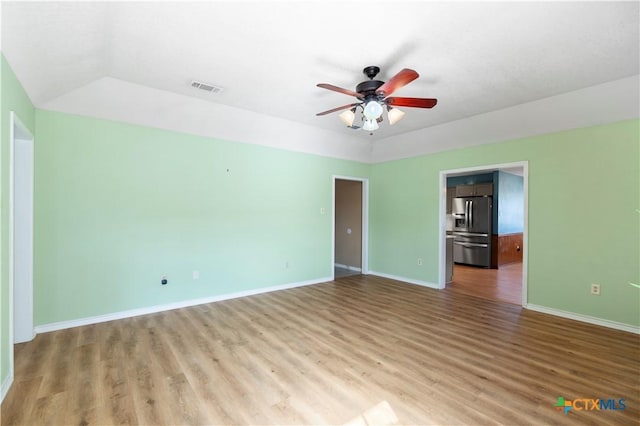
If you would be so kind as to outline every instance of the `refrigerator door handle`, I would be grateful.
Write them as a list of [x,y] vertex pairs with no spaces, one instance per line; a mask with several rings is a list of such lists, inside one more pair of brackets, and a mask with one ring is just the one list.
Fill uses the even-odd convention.
[[485,248],[488,247],[488,244],[473,243],[463,242],[454,241],[454,244],[459,245],[466,247],[481,247]]
[[465,203],[465,226],[468,230],[469,224],[469,200],[466,200]]
[[470,201],[470,209],[469,207],[470,215],[470,227],[473,227],[473,201]]
[[452,235],[457,236],[463,236],[482,237],[486,237],[490,235],[486,233],[476,233],[466,232],[454,231],[453,230]]

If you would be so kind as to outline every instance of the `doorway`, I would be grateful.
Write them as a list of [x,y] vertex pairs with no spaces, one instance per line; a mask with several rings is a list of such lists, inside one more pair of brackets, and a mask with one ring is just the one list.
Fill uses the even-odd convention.
[[[509,163],[443,171],[440,172],[440,263],[439,288],[492,300],[527,306],[527,270],[528,224],[527,212],[528,198],[528,162]],[[465,234],[464,229],[459,229],[458,221],[464,223],[464,212],[456,215],[456,209],[451,207],[457,196],[467,197],[474,188],[480,193],[471,195],[490,197],[493,207],[489,237],[483,246],[487,245],[491,253],[491,265],[484,268],[472,265],[465,259],[456,259],[456,253],[451,246],[457,242],[462,247],[466,246],[464,240],[456,241],[456,234]],[[495,191],[489,195],[484,193],[488,185]],[[462,251],[458,246],[457,255]]]
[[[33,224],[34,212],[33,205],[34,183],[34,137],[15,113],[11,111],[10,134],[9,185],[9,243],[10,339],[12,344],[29,341],[35,338],[33,314]],[[10,363],[13,367],[13,351],[11,351]]]
[[333,263],[332,267],[334,279],[342,277],[362,274],[367,272],[367,239],[368,201],[367,197],[368,185],[367,179],[334,176],[333,199]]

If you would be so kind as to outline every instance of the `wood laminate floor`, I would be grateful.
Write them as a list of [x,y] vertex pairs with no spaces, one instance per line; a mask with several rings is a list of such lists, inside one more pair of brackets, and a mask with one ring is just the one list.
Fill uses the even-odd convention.
[[[640,414],[640,344],[638,335],[577,322],[463,294],[426,288],[372,276],[356,276],[320,284],[37,335],[33,341],[15,346],[15,381],[2,406],[2,424],[40,425],[139,424],[397,424],[554,424],[637,425]],[[569,400],[581,398],[625,398],[626,410],[571,411],[565,415],[554,407],[559,396]]]
[[447,289],[453,292],[470,295],[490,300],[498,301],[522,305],[522,262],[499,266],[499,269],[489,269],[457,264],[454,264],[453,275],[453,281],[447,284]]

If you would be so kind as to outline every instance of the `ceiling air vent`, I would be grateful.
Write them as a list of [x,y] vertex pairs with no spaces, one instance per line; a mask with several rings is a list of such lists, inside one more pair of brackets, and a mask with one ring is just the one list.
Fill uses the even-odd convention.
[[218,86],[213,85],[197,81],[195,81],[195,80],[191,82],[191,86],[198,89],[214,94],[218,94],[218,93],[222,92],[223,88]]

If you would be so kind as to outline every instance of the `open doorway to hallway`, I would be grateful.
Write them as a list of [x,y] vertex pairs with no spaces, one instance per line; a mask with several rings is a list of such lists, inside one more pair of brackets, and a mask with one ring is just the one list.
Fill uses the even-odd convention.
[[527,190],[528,170],[526,162],[522,162],[440,172],[443,195],[441,203],[441,233],[443,240],[441,245],[445,250],[442,268],[446,272],[441,279],[441,287],[450,291],[502,302],[526,305],[527,296],[526,292]]
[[334,184],[334,215],[334,278],[362,274],[363,247],[363,182],[359,180],[335,179]]

